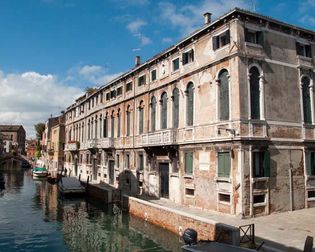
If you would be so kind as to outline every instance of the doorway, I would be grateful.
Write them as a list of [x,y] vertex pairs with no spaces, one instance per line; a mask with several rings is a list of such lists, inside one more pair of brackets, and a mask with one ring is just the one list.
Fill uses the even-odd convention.
[[168,198],[169,196],[169,163],[159,163],[160,179],[160,197]]

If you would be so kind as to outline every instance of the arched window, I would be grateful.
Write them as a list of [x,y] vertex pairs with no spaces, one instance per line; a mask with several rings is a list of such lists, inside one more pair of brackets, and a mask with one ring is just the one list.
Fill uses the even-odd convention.
[[310,84],[310,80],[308,77],[304,76],[301,81],[302,87],[303,108],[303,117],[304,123],[312,123],[312,118],[311,99]]
[[139,123],[138,121],[139,125],[139,134],[142,134],[143,132],[144,116],[144,104],[142,100],[139,105]]
[[229,120],[229,82],[228,71],[226,70],[222,70],[219,75],[219,98],[220,102],[219,106],[220,117],[219,115],[220,120]]
[[91,119],[91,123],[90,127],[91,133],[90,134],[92,140],[94,136],[93,134],[94,120],[93,116]]
[[115,126],[114,112],[115,111],[112,111],[111,118],[111,136],[113,139],[114,135],[114,126],[115,128],[114,124]]
[[173,90],[173,94],[172,98],[173,102],[172,106],[173,122],[173,128],[178,128],[179,122],[179,92],[178,88],[176,88]]
[[153,96],[151,99],[151,105],[150,103],[151,111],[151,130],[152,132],[156,130],[156,98]]
[[131,116],[130,105],[128,105],[126,112],[126,136],[130,136],[130,133],[131,129],[130,131],[131,123]]
[[120,113],[121,115],[121,111],[122,110],[118,109],[117,118],[117,137],[120,137],[120,131],[121,129],[120,130],[121,126],[121,117]]
[[193,121],[194,105],[194,90],[193,92],[194,86],[192,82],[191,82],[187,85],[186,94],[186,100],[187,98],[186,107],[186,122],[187,126],[191,126],[193,125]]
[[101,113],[99,120],[99,137],[102,138],[102,124],[103,122],[102,115]]
[[160,100],[161,104],[161,129],[166,129],[167,127],[167,94],[165,91],[161,96],[161,102]]
[[260,77],[260,73],[257,67],[252,67],[249,72],[250,74],[250,93],[251,113],[251,119],[260,119],[260,99],[261,97],[259,83]]
[[90,139],[90,118],[88,121],[88,129],[87,127],[88,133],[88,139]]
[[84,121],[82,124],[82,131],[81,132],[82,136],[81,137],[83,143],[84,139]]
[[94,138],[97,138],[98,122],[98,119],[96,115],[95,120],[95,127]]
[[108,137],[108,113],[106,113],[106,114],[103,121],[103,137],[106,138]]

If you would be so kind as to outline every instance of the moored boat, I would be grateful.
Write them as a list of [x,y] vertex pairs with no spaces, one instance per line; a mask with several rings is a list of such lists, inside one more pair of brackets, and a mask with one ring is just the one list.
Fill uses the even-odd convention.
[[35,167],[32,171],[33,178],[34,177],[39,178],[43,177],[47,177],[48,175],[48,170],[44,167]]

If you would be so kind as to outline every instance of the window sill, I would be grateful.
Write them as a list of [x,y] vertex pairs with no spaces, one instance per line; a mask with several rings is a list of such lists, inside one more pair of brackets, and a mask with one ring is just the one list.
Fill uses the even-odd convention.
[[215,54],[217,52],[219,52],[229,47],[230,44],[227,44],[223,46],[219,48],[218,47],[215,51],[214,49]]
[[189,195],[185,194],[185,197],[190,198],[195,198],[195,195]]
[[219,204],[231,206],[231,202],[219,201],[218,202]]
[[263,48],[263,46],[261,44],[249,42],[245,42],[245,46],[254,47],[259,48]]
[[303,60],[311,62],[312,61],[312,57],[303,56],[301,55],[297,55],[297,59]]
[[268,205],[264,202],[260,203],[255,203],[254,202],[253,207],[262,207]]
[[186,179],[194,179],[194,176],[192,175],[184,175],[183,178]]
[[170,174],[170,177],[179,177],[179,174],[177,173],[174,173]]
[[217,182],[231,183],[231,179],[226,177],[216,177],[215,180]]
[[307,180],[314,180],[315,179],[315,175],[306,175]]
[[193,61],[183,64],[182,62],[182,66],[185,67],[193,64],[195,61]]
[[180,69],[178,69],[174,71],[173,70],[171,74],[173,75],[179,73]]

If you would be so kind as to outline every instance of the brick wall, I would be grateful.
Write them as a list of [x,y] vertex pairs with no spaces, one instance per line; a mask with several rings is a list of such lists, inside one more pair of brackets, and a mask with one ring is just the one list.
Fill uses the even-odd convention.
[[215,240],[219,237],[221,238],[217,241],[238,245],[239,245],[239,241],[240,235],[238,228],[220,223],[204,218],[192,215],[179,210],[173,209],[146,201],[131,197],[123,196],[123,206],[128,207],[129,213],[145,220],[151,223],[166,229],[176,234],[181,235],[186,228],[191,228],[195,229],[198,233],[198,240]]

